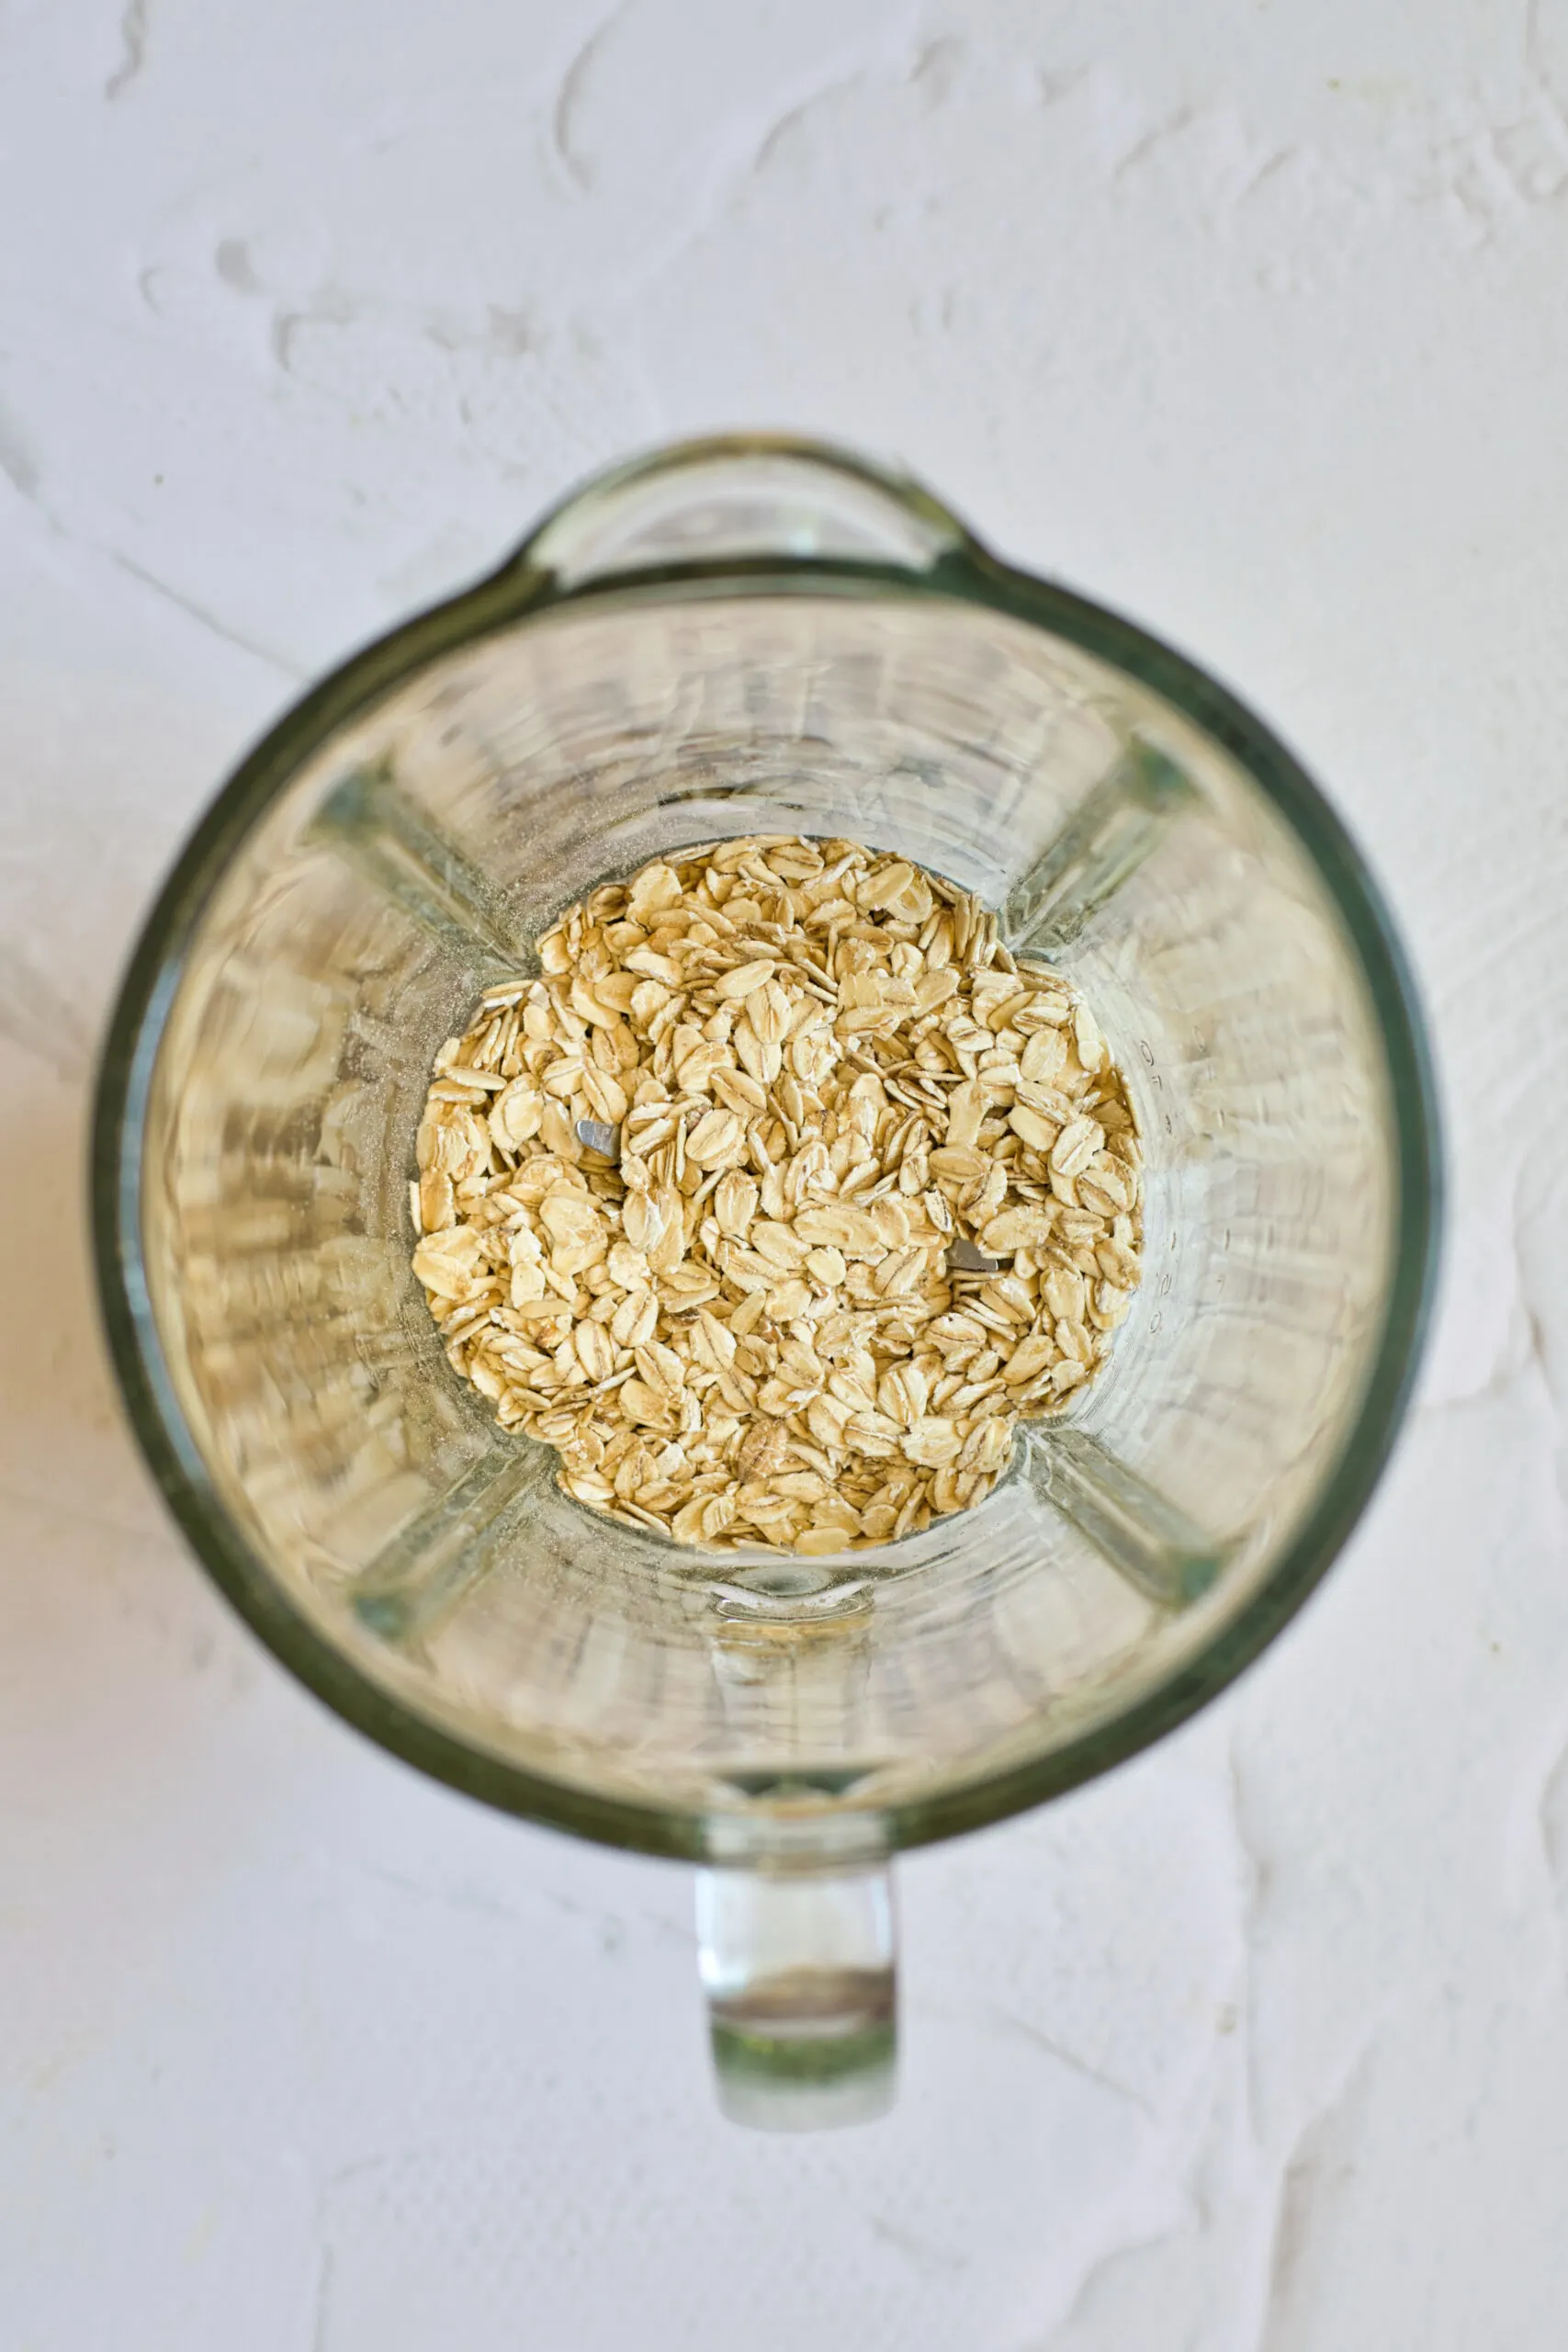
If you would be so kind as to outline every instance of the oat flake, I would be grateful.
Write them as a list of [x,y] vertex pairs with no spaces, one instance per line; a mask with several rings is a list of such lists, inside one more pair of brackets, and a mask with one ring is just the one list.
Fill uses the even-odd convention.
[[980,1501],[1008,1463],[1016,1421],[1056,1411],[1100,1371],[1142,1272],[1141,1150],[1126,1088],[1091,1011],[1060,974],[1008,954],[985,907],[933,874],[850,842],[751,837],[684,851],[568,908],[539,942],[543,978],[502,980],[486,990],[470,1030],[439,1053],[418,1137],[413,1265],[455,1368],[493,1402],[499,1421],[556,1448],[563,1488],[592,1510],[708,1549],[765,1544],[812,1555],[881,1545]]

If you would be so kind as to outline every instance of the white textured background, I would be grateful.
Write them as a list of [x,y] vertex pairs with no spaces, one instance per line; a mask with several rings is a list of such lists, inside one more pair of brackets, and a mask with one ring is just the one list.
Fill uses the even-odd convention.
[[[0,1639],[0,2344],[16,2352],[1560,2352],[1568,2324],[1568,0],[620,0],[0,1],[0,1175],[6,1196],[0,1429],[6,1589]],[[660,435],[750,422],[816,428],[905,458],[1005,550],[1129,608],[1237,683],[1323,775],[1379,865],[1421,972],[1445,1069],[1456,1168],[1444,1312],[1420,1407],[1373,1510],[1324,1592],[1261,1668],[1183,1736],[1078,1799],[906,1866],[907,2071],[897,2118],[862,2133],[780,2144],[728,2132],[710,2111],[683,1874],[519,1828],[422,1783],[324,1716],[228,1618],[167,1529],[118,1424],[92,1324],[80,1236],[78,1160],[90,1045],[141,903],[220,773],[306,679],[367,634],[475,572],[583,471]]]

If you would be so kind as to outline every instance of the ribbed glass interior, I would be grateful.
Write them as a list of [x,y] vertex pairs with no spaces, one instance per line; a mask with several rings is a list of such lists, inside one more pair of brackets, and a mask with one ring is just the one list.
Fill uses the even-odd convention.
[[[1034,1756],[1110,1716],[1211,1639],[1268,1572],[1336,1464],[1377,1346],[1393,1245],[1389,1075],[1360,969],[1303,845],[1225,752],[1142,687],[1032,627],[928,594],[777,591],[636,591],[563,606],[453,654],[311,757],[220,881],[188,956],[152,1084],[143,1234],[150,1295],[178,1399],[218,1496],[273,1577],[363,1676],[480,1751],[581,1787],[639,1801],[740,1810],[783,1780],[852,1805],[909,1800]],[[1149,1154],[1145,1281],[1105,1376],[980,1508],[883,1551],[795,1564],[687,1551],[609,1525],[555,1489],[552,1455],[502,1432],[446,1364],[409,1263],[413,1135],[434,1051],[548,918],[587,887],[686,842],[770,831],[846,836],[906,854],[1026,921],[1038,902],[1053,956],[1087,993],[1132,1084]]]

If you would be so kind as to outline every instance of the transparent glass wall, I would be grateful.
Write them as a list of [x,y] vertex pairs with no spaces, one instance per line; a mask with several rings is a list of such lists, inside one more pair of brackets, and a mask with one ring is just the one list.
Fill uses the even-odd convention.
[[[1396,1226],[1389,1068],[1361,970],[1316,866],[1281,816],[1221,745],[1128,676],[1028,623],[929,591],[736,584],[631,587],[536,616],[449,654],[313,754],[216,884],[186,953],[146,1110],[145,1276],[169,1380],[216,1498],[299,1611],[379,1689],[483,1752],[570,1786],[720,1815],[784,1785],[806,1806],[906,1807],[1059,1748],[1205,1650],[1260,1586],[1335,1473],[1382,1335]],[[552,1454],[501,1430],[448,1365],[409,1265],[413,1138],[434,1052],[565,901],[660,852],[734,833],[800,832],[901,851],[993,903],[1010,945],[1050,956],[1086,991],[1132,1084],[1149,1160],[1145,1280],[1107,1371],[1075,1410],[1021,1439],[1010,1475],[982,1507],[889,1548],[822,1562],[699,1553],[611,1525],[555,1489]]]

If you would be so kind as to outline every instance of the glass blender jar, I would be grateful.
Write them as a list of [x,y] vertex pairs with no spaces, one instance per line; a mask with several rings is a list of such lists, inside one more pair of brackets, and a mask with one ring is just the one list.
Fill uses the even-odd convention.
[[[878,2113],[890,2097],[895,2036],[893,1854],[1032,1806],[1132,1755],[1222,1689],[1296,1610],[1354,1526],[1389,1450],[1408,1393],[1433,1279],[1438,1176],[1433,1093],[1408,974],[1378,895],[1346,833],[1298,764],[1253,715],[1188,661],[1090,602],[998,562],[923,490],[836,451],[783,438],[736,437],[672,447],[611,471],[564,503],[493,576],[357,654],[290,711],[229,781],[177,863],[130,963],[102,1064],[94,1149],[95,1235],[107,1328],[134,1427],[156,1477],[204,1566],[281,1660],[350,1722],[423,1770],[504,1808],[584,1836],[699,1864],[699,1956],[726,2109],[754,2123],[816,2124]],[[1145,1280],[1103,1374],[1059,1417],[1021,1430],[1010,1471],[983,1505],[886,1547],[823,1559],[698,1551],[604,1520],[558,1489],[550,1451],[503,1430],[447,1362],[410,1263],[414,1138],[434,1052],[562,908],[599,882],[698,842],[752,832],[845,836],[906,855],[983,897],[1012,949],[1050,958],[1085,992],[1129,1081],[1146,1151]]]

